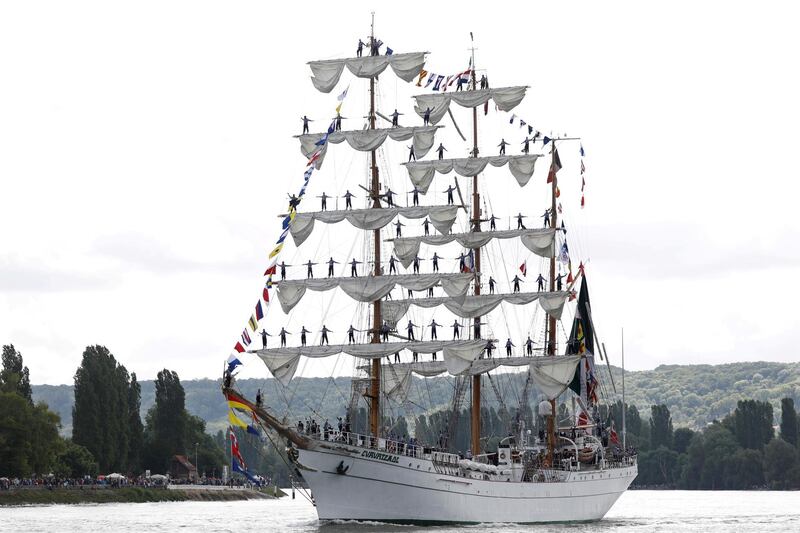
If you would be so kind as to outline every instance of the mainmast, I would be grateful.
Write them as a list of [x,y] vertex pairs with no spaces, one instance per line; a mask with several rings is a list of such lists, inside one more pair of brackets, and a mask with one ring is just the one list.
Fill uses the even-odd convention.
[[[557,173],[553,172],[553,166],[555,158],[555,138],[551,142],[551,168],[549,172],[552,177],[551,189],[550,228],[557,228],[557,205],[556,201],[557,185]],[[547,444],[548,452],[547,456],[548,464],[552,467],[553,461],[553,454],[556,443],[555,426],[556,414],[556,400],[550,400],[551,408],[551,416],[547,418]],[[556,352],[556,321],[554,317],[548,317],[548,327],[547,356],[554,356]],[[549,278],[550,292],[555,291],[556,263],[555,252],[550,259]]]
[[[380,429],[380,388],[381,362],[380,358],[374,358],[371,363],[369,403],[370,432],[374,437],[379,437]],[[380,209],[380,186],[376,154],[376,150],[371,150],[371,181],[370,192],[373,200],[372,209]],[[373,330],[372,343],[380,343],[380,329],[382,325],[381,308],[381,302],[378,300],[373,302]],[[381,260],[380,229],[375,229],[374,234],[374,276],[381,276]],[[375,77],[370,77],[370,96],[369,129],[376,129],[375,88]],[[374,12],[372,12],[370,43],[370,55],[374,47]]]
[[[481,423],[480,417],[481,411],[481,374],[472,377],[471,425],[471,449],[473,456],[481,454],[480,445]],[[481,231],[480,224],[480,197],[478,189],[478,174],[473,177],[473,202],[472,215],[473,231],[477,232]],[[477,89],[475,61],[475,50],[472,32],[470,32],[471,42],[471,79],[472,91]],[[473,107],[473,157],[478,157],[478,151],[477,107]],[[475,272],[481,272],[481,250],[479,246],[475,251],[475,257],[474,266]],[[480,332],[480,317],[475,317],[474,322],[474,333],[477,338]],[[480,281],[476,280],[474,286],[474,295],[480,295]]]

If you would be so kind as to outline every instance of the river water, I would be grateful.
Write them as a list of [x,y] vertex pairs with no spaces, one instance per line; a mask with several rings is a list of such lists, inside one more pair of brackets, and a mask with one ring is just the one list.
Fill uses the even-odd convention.
[[26,532],[101,531],[145,533],[158,531],[215,532],[297,532],[362,533],[432,531],[436,533],[450,533],[458,531],[500,531],[506,533],[533,532],[701,532],[718,533],[727,532],[768,533],[800,531],[800,492],[777,492],[629,491],[622,496],[603,521],[589,524],[566,524],[537,526],[503,525],[480,525],[460,527],[437,527],[397,526],[372,523],[319,523],[312,505],[297,493],[297,499],[257,500],[234,502],[196,502],[82,505],[58,505],[0,508],[0,531]]

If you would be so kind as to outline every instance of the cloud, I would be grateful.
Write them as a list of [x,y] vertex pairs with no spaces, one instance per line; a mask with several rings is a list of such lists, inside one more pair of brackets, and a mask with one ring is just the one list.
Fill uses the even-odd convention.
[[98,290],[112,285],[112,280],[107,276],[101,276],[55,267],[44,266],[39,262],[31,260],[24,262],[14,258],[0,258],[0,291],[18,292],[52,292]]

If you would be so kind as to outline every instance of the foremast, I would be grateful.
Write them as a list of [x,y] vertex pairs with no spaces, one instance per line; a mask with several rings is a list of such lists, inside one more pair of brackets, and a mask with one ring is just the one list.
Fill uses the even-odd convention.
[[[371,362],[369,404],[370,433],[376,438],[380,436],[380,398],[381,358],[374,358]],[[371,164],[371,176],[370,193],[373,201],[372,209],[381,209],[380,198],[380,187],[377,163],[376,150],[372,149],[370,154]],[[373,328],[372,343],[380,343],[380,331],[382,324],[381,303],[379,299],[373,302]],[[374,276],[381,276],[381,249],[380,228],[374,231]],[[369,129],[376,130],[375,87],[375,76],[369,79],[370,94]],[[372,49],[375,37],[374,32],[374,11],[371,19],[370,48]]]

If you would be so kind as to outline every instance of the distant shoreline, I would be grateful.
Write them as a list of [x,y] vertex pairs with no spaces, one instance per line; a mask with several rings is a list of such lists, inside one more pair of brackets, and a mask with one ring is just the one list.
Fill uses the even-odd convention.
[[[132,503],[198,501],[236,501],[258,499],[273,499],[275,496],[271,487],[261,491],[249,489],[227,489],[223,487],[213,487],[192,486],[188,488],[176,486],[168,489],[162,488],[129,487],[117,488],[80,488],[76,487],[66,488],[28,488],[5,490],[0,490],[0,506],[67,504],[105,503]],[[278,490],[277,498],[286,494]]]

